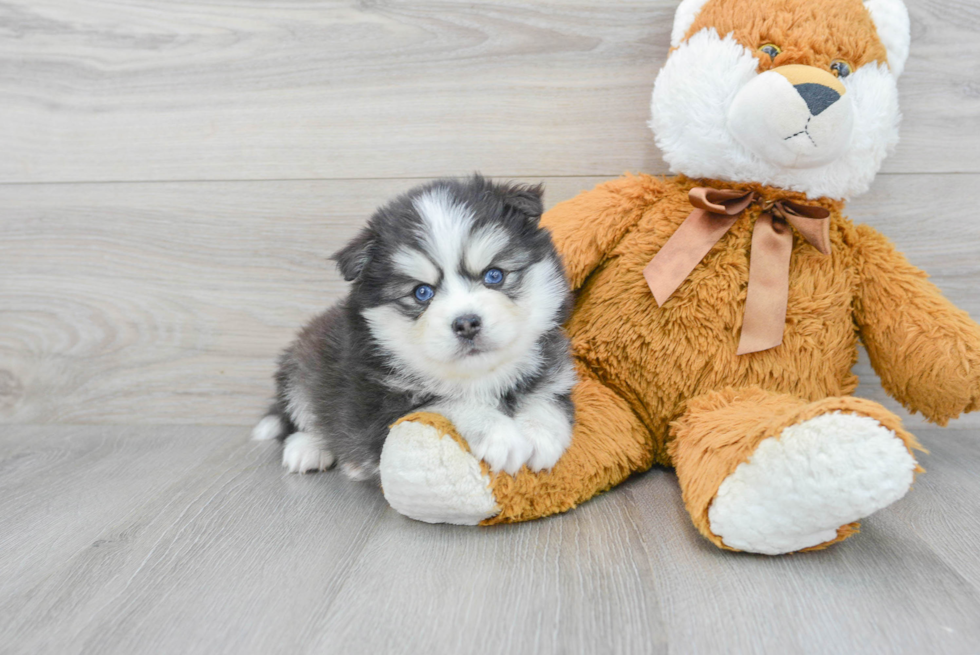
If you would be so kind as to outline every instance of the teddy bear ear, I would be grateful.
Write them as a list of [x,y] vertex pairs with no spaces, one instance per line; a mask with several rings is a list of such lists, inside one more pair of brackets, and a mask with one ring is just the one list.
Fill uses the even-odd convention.
[[676,11],[671,36],[671,47],[674,48],[678,47],[690,28],[693,24],[699,12],[708,0],[682,0]]
[[907,9],[902,0],[864,0],[864,5],[870,14],[875,25],[879,37],[887,52],[889,67],[896,78],[902,74],[909,53],[910,43],[910,21]]

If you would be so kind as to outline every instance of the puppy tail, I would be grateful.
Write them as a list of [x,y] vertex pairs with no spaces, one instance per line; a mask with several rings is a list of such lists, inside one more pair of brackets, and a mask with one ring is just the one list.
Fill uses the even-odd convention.
[[263,441],[277,439],[281,440],[293,433],[297,431],[297,429],[279,403],[274,403],[269,409],[267,413],[255,426],[252,431],[251,436],[252,440]]

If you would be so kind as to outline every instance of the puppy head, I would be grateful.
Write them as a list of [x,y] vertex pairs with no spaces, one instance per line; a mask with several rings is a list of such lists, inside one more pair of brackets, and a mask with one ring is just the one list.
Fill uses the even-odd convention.
[[899,118],[896,81],[903,69],[909,46],[909,18],[900,0],[685,0],[677,10],[672,36],[672,54],[658,76],[653,95],[651,127],[672,171],[690,176],[762,183],[798,191],[813,197],[845,198],[866,191],[887,153],[897,143]]
[[363,232],[335,256],[344,278],[355,282],[350,298],[364,317],[374,339],[394,356],[401,371],[425,380],[462,384],[511,374],[518,368],[533,364],[538,337],[563,322],[569,303],[569,290],[549,235],[538,224],[542,212],[541,187],[495,184],[477,175],[465,181],[442,180],[414,189],[377,211]]

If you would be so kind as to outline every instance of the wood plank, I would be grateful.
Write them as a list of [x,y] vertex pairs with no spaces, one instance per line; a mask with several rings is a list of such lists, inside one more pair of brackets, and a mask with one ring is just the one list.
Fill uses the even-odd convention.
[[[391,511],[376,488],[347,481],[341,475],[301,476],[288,474],[280,467],[276,444],[247,442],[247,431],[239,428],[117,428],[61,426],[42,430],[10,428],[0,447],[4,460],[17,463],[19,479],[3,482],[19,492],[13,500],[0,493],[0,535],[34,547],[0,551],[0,643],[24,653],[261,653],[293,651],[308,642],[307,627],[320,609],[328,607],[381,515]],[[63,457],[51,466],[49,451],[78,449],[80,458]],[[30,531],[19,532],[26,522],[30,516]]]
[[524,524],[478,528],[422,524],[393,513],[384,517],[332,606],[316,625],[312,651],[408,654],[420,652],[457,653],[666,653],[665,628],[652,581],[654,577],[641,543],[647,537],[638,531],[623,495],[608,494],[564,516]]
[[[864,521],[861,534],[824,551],[780,557],[723,553],[701,537],[689,521],[673,471],[656,469],[611,493],[628,493],[634,504],[639,532],[644,535],[661,600],[671,648],[690,653],[748,652],[755,653],[879,653],[915,655],[924,652],[973,654],[980,639],[980,588],[976,583],[975,553],[977,500],[980,488],[974,474],[965,485],[957,470],[976,469],[976,430],[933,430],[923,435],[939,456],[920,458],[927,470],[941,472],[931,481],[929,472],[921,476],[908,496]],[[963,465],[947,468],[947,459],[969,444],[970,454]],[[945,501],[956,494],[963,502],[946,510]]]
[[[196,423],[242,425],[256,420],[272,393],[271,377],[275,356],[305,320],[341,296],[345,287],[325,258],[352,235],[378,203],[416,183],[412,180],[314,182],[110,184],[0,186],[0,262],[0,421],[11,423]],[[972,217],[972,191],[980,182],[980,176],[880,176],[874,191],[851,203],[851,217],[880,227],[959,305],[980,319],[980,298],[974,293],[979,275],[980,225]],[[548,202],[553,203],[591,187],[602,178],[547,178]],[[884,402],[904,415],[904,411],[884,395],[865,358],[856,369],[865,380],[859,393]],[[980,425],[980,416],[960,418],[959,425]]]
[[977,472],[980,467],[980,430],[946,430],[919,430],[919,437],[930,452],[919,457],[927,473],[918,478],[912,492],[886,516],[900,530],[911,532],[930,546],[934,553],[974,588],[980,590],[980,559],[977,555],[977,528],[980,524],[980,491]]
[[[191,423],[247,424],[260,414],[270,397],[274,358],[303,322],[338,298],[345,287],[326,258],[352,236],[379,203],[417,183],[411,180],[384,181],[32,186],[1,186],[0,256],[5,268],[0,280],[0,419],[8,422],[121,423]],[[573,195],[581,187],[576,180],[560,180],[552,186],[552,196]]]
[[[225,452],[215,440],[199,438],[192,428],[157,429],[153,432],[139,431],[140,438],[132,438],[137,431],[128,426],[109,426],[102,428],[80,428],[60,426],[5,427],[0,434],[0,598],[7,599],[26,596],[69,557],[84,550],[108,563],[120,544],[131,542],[142,534],[146,526],[134,521],[123,530],[112,530],[120,517],[140,513],[142,507],[173,490],[175,475],[220,452]],[[12,608],[0,609],[2,615]]]
[[[303,476],[282,473],[275,444],[243,442],[244,430],[224,428],[143,428],[139,430],[61,426],[42,429],[14,427],[0,446],[0,456],[18,463],[21,479],[8,481],[22,493],[0,505],[0,534],[8,534],[19,525],[18,516],[35,513],[37,526],[29,534],[35,549],[3,554],[5,586],[0,588],[0,639],[24,652],[159,653],[261,653],[285,651],[380,652],[417,652],[423,644],[437,652],[459,652],[492,643],[483,652],[515,652],[534,644],[536,652],[573,652],[589,645],[617,647],[617,652],[667,652],[643,551],[634,528],[622,527],[622,499],[608,498],[566,519],[491,530],[426,525],[405,519],[387,508],[378,489],[349,482],[337,473]],[[91,448],[84,457],[49,467],[40,455],[67,442]],[[184,446],[211,442],[214,453],[188,466]],[[156,460],[155,477],[169,485],[143,487],[141,460]],[[89,490],[129,501],[121,507],[90,506],[102,501]],[[68,516],[36,510],[74,500]],[[109,519],[93,529],[91,518],[101,512]],[[82,524],[91,533],[66,541]],[[64,480],[66,464],[78,463],[77,469]],[[503,640],[499,625],[515,626]],[[364,543],[371,543],[371,553],[360,556]]]
[[[122,6],[110,1],[13,0],[3,5],[0,27],[15,38],[0,39],[0,182],[290,179],[436,176],[480,169],[492,175],[617,175],[626,169],[660,173],[666,170],[646,125],[653,79],[666,57],[675,0],[529,2],[525,0],[468,3],[223,0],[179,4],[137,0]],[[980,172],[980,116],[976,81],[980,75],[980,14],[971,0],[909,0],[913,26],[912,55],[900,84],[905,120],[902,143],[884,167],[889,172]]]

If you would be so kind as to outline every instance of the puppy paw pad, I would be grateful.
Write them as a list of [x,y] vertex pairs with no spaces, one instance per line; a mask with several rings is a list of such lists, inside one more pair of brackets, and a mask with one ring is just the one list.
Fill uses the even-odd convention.
[[533,453],[528,463],[528,467],[535,472],[552,468],[558,461],[564,453],[570,443],[570,427],[566,425],[545,426],[534,422],[521,423],[522,434],[533,445]]
[[516,423],[509,421],[490,431],[477,443],[471,445],[474,455],[488,464],[492,470],[514,474],[526,463],[530,460],[534,452],[534,445],[518,429]]
[[303,473],[311,471],[324,471],[332,467],[335,461],[334,455],[324,447],[323,440],[305,432],[296,432],[288,437],[285,441],[282,458],[282,465],[293,473]]

